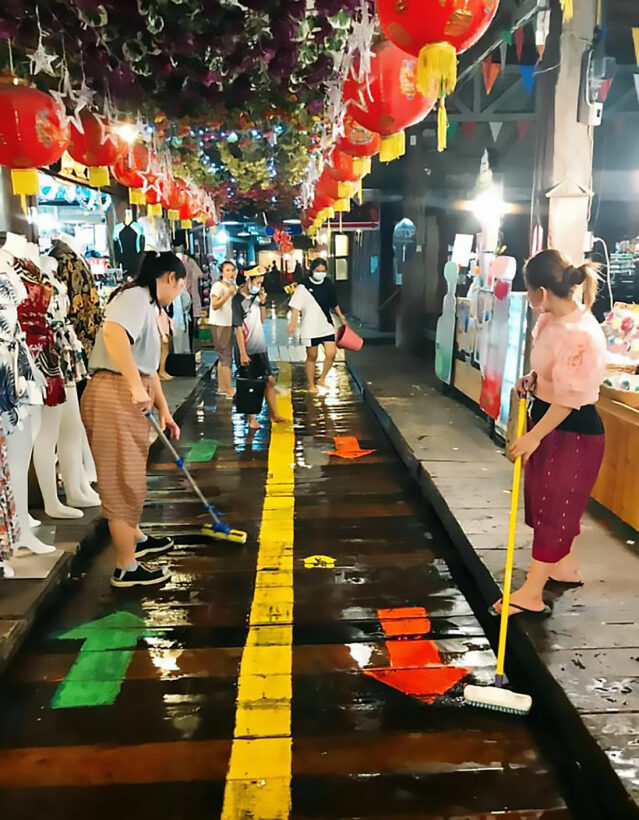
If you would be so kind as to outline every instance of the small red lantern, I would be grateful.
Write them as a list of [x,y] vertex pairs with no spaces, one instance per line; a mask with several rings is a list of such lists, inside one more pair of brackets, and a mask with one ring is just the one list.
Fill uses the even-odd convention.
[[325,168],[316,185],[315,190],[316,194],[328,197],[336,200],[341,198],[339,189],[340,183],[329,174],[327,168]]
[[167,178],[163,181],[162,192],[162,203],[168,212],[168,218],[175,221],[179,220],[179,211],[186,201],[187,190],[186,183],[182,180],[178,178],[173,179]]
[[373,47],[373,55],[367,90],[366,79],[359,82],[351,75],[344,85],[344,98],[353,117],[359,124],[381,135],[380,160],[389,161],[405,154],[405,140],[404,129],[421,121],[432,109],[437,97],[436,93],[424,95],[417,90],[416,83],[417,59],[386,40]]
[[372,157],[376,155],[380,152],[380,148],[381,138],[379,134],[368,129],[358,123],[348,111],[344,118],[344,135],[337,140],[336,147],[341,151],[355,157]]
[[365,175],[370,172],[371,166],[370,158],[357,158],[343,152],[335,147],[330,155],[325,170],[329,177],[338,182],[343,183],[357,183]]
[[489,27],[497,11],[499,0],[448,0],[444,3],[430,0],[426,12],[423,0],[378,0],[377,7],[380,23],[385,34],[398,48],[419,57],[416,80],[418,89],[426,95],[435,94],[440,100],[440,113],[438,123],[439,151],[445,148],[447,120],[443,99],[455,89],[457,74],[457,56],[476,43]]
[[109,125],[102,116],[84,109],[81,115],[82,133],[72,121],[70,125],[70,142],[69,153],[73,159],[89,168],[89,181],[98,188],[109,184],[109,173],[108,168],[120,159],[126,151],[126,145],[110,130]]
[[63,123],[63,115],[54,99],[46,93],[22,84],[16,84],[12,78],[1,78],[0,83],[0,164],[11,168],[13,192],[21,197],[23,207],[26,211],[26,196],[36,195],[39,191],[37,168],[48,166],[61,158],[69,143],[68,129]]
[[142,191],[145,184],[145,178],[143,174],[148,171],[150,158],[147,148],[141,142],[130,147],[125,155],[116,161],[112,167],[112,171],[115,178],[119,183],[129,188],[129,196],[131,204],[141,205],[145,203]]
[[192,220],[196,214],[195,207],[194,196],[192,191],[188,190],[185,193],[185,198],[183,203],[179,209],[179,220],[180,218],[182,228],[192,228]]

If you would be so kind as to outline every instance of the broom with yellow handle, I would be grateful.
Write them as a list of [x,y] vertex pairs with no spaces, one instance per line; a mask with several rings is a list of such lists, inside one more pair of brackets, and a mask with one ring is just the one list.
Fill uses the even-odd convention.
[[[521,715],[527,714],[532,706],[532,698],[528,695],[517,693],[504,688],[504,677],[505,661],[514,558],[516,528],[517,522],[522,470],[522,457],[518,456],[514,465],[508,538],[500,626],[496,673],[494,686],[467,686],[464,693],[465,701],[471,705]],[[520,399],[518,407],[517,434],[518,439],[524,434],[526,422],[526,399]]]

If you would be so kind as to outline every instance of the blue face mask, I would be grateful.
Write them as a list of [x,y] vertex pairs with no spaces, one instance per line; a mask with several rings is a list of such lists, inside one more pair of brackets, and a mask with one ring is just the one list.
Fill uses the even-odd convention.
[[260,285],[256,285],[250,284],[249,287],[249,291],[251,295],[256,295],[260,293],[261,287]]
[[311,275],[311,277],[314,281],[318,283],[322,283],[325,279],[327,275],[326,271],[321,272],[319,271],[314,271]]

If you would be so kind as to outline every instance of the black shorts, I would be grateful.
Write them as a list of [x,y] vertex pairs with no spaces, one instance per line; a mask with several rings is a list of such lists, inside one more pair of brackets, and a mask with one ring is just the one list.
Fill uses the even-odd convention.
[[327,342],[335,342],[336,340],[335,333],[321,337],[315,338],[310,339],[310,347],[316,347]]
[[247,377],[253,379],[267,378],[273,374],[273,369],[267,352],[249,354],[250,364],[246,367],[241,367],[239,360],[239,354],[237,354],[236,361],[237,367],[240,372]]

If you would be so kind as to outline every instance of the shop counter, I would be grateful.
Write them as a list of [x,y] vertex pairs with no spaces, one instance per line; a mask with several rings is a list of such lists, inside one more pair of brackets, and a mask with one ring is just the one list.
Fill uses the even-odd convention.
[[606,445],[604,459],[592,496],[597,501],[635,529],[639,529],[639,410],[602,395],[597,405],[605,427],[606,435]]

